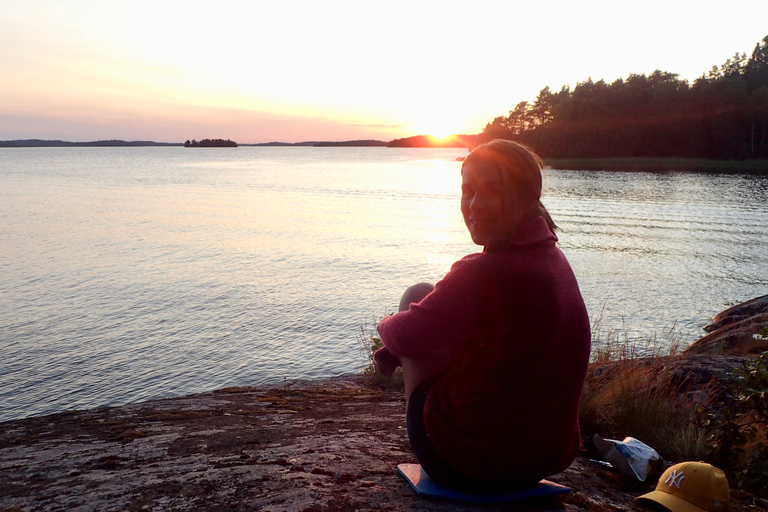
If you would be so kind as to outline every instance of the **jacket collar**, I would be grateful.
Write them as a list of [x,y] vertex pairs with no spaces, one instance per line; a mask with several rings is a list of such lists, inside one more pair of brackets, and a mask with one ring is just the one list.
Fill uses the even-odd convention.
[[550,230],[545,220],[540,216],[536,216],[522,223],[509,238],[490,238],[486,240],[483,251],[490,253],[517,250],[537,245],[544,244],[554,245],[558,240],[557,236]]

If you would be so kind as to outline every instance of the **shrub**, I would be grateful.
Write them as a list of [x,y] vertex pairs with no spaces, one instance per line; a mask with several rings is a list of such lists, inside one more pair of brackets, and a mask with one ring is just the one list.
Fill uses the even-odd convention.
[[592,363],[586,380],[581,402],[580,421],[583,433],[587,438],[595,433],[612,438],[634,437],[656,449],[664,458],[672,461],[703,460],[723,469],[727,474],[732,487],[760,491],[768,487],[768,352],[752,358],[744,358],[741,366],[716,381],[691,389],[673,369],[678,360],[676,337],[666,333],[660,345],[654,336],[640,348],[619,331],[603,331],[594,328]]
[[669,368],[669,363],[677,356],[680,340],[674,328],[662,333],[661,339],[654,336],[640,343],[630,340],[625,332],[601,329],[598,319],[593,325],[592,360],[582,396],[580,408],[580,426],[586,435],[597,433],[604,437],[623,439],[627,436],[634,437],[651,446],[669,460],[698,460],[704,453],[702,446],[705,434],[698,417],[701,401],[709,398],[707,389],[696,393],[685,393]]
[[723,468],[736,486],[757,489],[765,488],[768,483],[768,351],[746,361],[732,373],[728,392],[719,395],[713,406],[703,413],[703,424],[708,429],[710,434],[707,440],[708,456],[716,466]]
[[622,439],[627,436],[632,436],[653,447],[667,460],[697,460],[704,454],[701,447],[705,432],[697,423],[698,406],[693,395],[682,393],[679,384],[675,384],[663,357],[650,358],[626,359],[602,365],[598,372],[592,371],[586,381],[581,403],[580,420],[583,431],[607,437]]

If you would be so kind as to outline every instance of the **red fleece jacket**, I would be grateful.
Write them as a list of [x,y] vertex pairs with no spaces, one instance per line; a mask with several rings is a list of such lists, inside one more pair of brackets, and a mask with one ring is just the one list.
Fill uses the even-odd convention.
[[568,468],[579,449],[578,406],[590,354],[590,329],[588,315],[574,274],[564,255],[556,246],[557,239],[541,217],[536,217],[519,228],[511,239],[490,239],[481,253],[471,254],[458,261],[427,297],[407,310],[383,319],[377,328],[385,347],[399,357],[420,357],[439,347],[452,346],[454,355],[449,371],[439,379],[428,395],[424,411],[425,424],[435,448],[453,467],[475,480],[499,483],[543,478]]

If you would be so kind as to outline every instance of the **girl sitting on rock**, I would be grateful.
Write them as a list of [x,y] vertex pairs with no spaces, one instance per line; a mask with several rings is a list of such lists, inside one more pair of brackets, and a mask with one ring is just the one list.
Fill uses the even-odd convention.
[[461,211],[473,242],[484,250],[459,259],[437,285],[422,283],[407,289],[400,303],[400,312],[382,320],[377,328],[385,347],[374,355],[379,371],[387,375],[402,365],[407,407],[407,429],[412,449],[427,474],[438,483],[460,489],[479,489],[529,485],[569,467],[579,448],[578,408],[590,352],[590,330],[587,312],[572,269],[557,245],[556,226],[541,201],[543,161],[525,146],[506,140],[495,140],[475,148],[462,164]]

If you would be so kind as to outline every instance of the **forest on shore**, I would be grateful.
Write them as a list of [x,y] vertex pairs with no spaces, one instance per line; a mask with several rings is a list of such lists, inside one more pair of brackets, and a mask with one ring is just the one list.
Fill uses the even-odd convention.
[[668,157],[738,160],[768,158],[768,35],[758,43],[750,56],[737,53],[720,66],[716,66],[691,83],[679,78],[678,74],[657,70],[650,74],[632,74],[626,79],[618,79],[609,84],[603,80],[579,82],[573,89],[566,85],[556,92],[545,86],[533,102],[522,101],[506,116],[498,116],[484,128],[476,141],[480,143],[497,138],[512,139],[529,145],[544,158],[575,158]]

